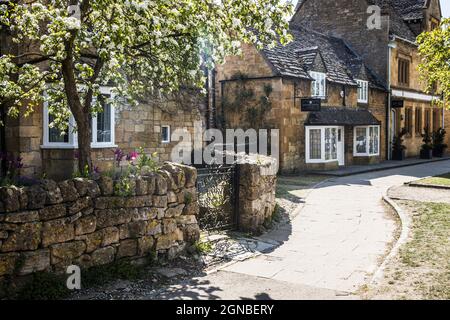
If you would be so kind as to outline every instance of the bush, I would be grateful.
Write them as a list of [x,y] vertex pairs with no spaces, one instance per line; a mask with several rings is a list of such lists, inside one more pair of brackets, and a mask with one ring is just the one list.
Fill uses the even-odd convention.
[[61,299],[66,297],[70,294],[70,290],[66,287],[66,278],[62,275],[56,275],[52,273],[46,272],[39,272],[33,274],[28,282],[21,288],[17,292],[17,299],[22,300],[54,300]]
[[434,156],[438,157],[442,157],[446,148],[449,147],[444,143],[446,134],[446,130],[442,128],[439,128],[433,135],[433,152]]
[[112,281],[117,279],[128,280],[133,280],[137,279],[142,275],[143,271],[143,267],[135,265],[126,260],[122,260],[115,263],[99,266],[92,267],[84,271],[81,278],[82,282],[82,287],[90,287],[104,284]]

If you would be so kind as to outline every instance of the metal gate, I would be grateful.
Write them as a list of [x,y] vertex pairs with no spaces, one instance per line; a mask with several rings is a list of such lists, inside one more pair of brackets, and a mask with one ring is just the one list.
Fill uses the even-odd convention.
[[198,177],[197,182],[198,198],[200,209],[198,222],[201,229],[206,230],[231,229],[237,228],[238,224],[239,177],[237,170],[237,166],[233,165],[214,165],[198,169]]

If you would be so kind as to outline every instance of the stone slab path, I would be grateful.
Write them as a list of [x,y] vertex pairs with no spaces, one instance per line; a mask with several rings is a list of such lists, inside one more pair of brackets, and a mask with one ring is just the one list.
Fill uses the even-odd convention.
[[327,299],[354,298],[351,294],[367,282],[380,264],[383,257],[389,250],[389,246],[394,240],[396,225],[382,201],[382,197],[390,187],[426,177],[450,172],[450,160],[332,179],[312,191],[307,198],[305,206],[297,217],[289,223],[263,236],[261,240],[279,241],[281,245],[275,249],[257,257],[227,266],[219,271],[191,281],[183,285],[168,287],[160,293],[160,297],[166,299],[200,298],[225,299]]

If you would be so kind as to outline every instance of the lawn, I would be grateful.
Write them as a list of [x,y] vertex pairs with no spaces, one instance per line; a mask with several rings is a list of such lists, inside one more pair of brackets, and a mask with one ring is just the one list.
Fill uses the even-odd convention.
[[427,203],[408,201],[399,201],[403,209],[412,215],[412,222],[410,240],[401,248],[397,258],[390,262],[380,286],[372,289],[367,298],[378,299],[450,299],[450,205],[439,203]]
[[442,175],[424,179],[420,180],[417,182],[418,184],[433,185],[446,186],[450,187],[450,173],[449,173]]

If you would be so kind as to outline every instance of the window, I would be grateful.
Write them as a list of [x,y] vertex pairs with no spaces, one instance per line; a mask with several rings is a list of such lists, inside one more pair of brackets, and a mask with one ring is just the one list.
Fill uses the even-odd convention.
[[410,68],[409,64],[410,64],[409,60],[408,60],[400,58],[398,60],[398,81],[400,85],[403,85],[408,86],[409,84],[409,68]]
[[409,107],[405,109],[405,126],[407,134],[412,134],[413,128],[413,114],[412,109],[413,108]]
[[431,110],[429,109],[428,108],[425,112],[425,127],[429,129],[429,130],[433,129],[431,127]]
[[310,76],[314,79],[311,84],[312,92],[312,96],[315,97],[325,98],[326,96],[326,74],[324,73],[314,72],[310,72]]
[[164,125],[163,127],[162,125],[161,133],[162,139],[162,143],[170,143],[171,139],[170,134],[170,126]]
[[319,160],[322,158],[321,151],[321,129],[312,129],[310,130],[309,131],[309,138],[310,146],[309,144],[310,155],[309,159]]
[[338,137],[339,127],[306,127],[306,163],[317,163],[337,161],[338,159]]
[[114,115],[112,111],[112,107],[111,103],[107,101],[108,96],[103,96],[103,101],[101,101],[102,106],[103,110],[95,115],[93,117],[92,131],[93,139],[93,146],[104,146],[111,145],[114,140]]
[[325,128],[325,160],[329,161],[330,160],[336,160],[337,158],[337,128]]
[[[114,147],[115,135],[114,130],[115,126],[114,109],[113,105],[109,101],[111,98],[111,92],[110,88],[102,87],[101,90],[103,100],[102,102],[103,110],[97,114],[93,114],[92,119],[92,148],[101,148]],[[42,148],[68,148],[72,149],[78,147],[78,139],[75,128],[77,127],[73,116],[71,114],[68,120],[68,127],[67,132],[62,133],[58,128],[50,127],[54,119],[50,112],[46,102],[43,109],[43,143]]]
[[440,127],[441,129],[441,110],[437,108],[436,107],[433,111],[433,131],[437,131]]
[[[67,132],[63,132],[59,129],[53,126],[48,128],[48,139],[49,143],[69,143],[69,137],[68,130],[65,131]],[[49,124],[54,122],[54,115],[49,114],[48,117]],[[69,128],[69,123],[67,123],[67,127]]]
[[380,151],[380,126],[366,126],[362,127],[354,127],[354,156],[372,156],[379,155]]
[[423,126],[422,112],[422,108],[420,107],[416,107],[415,110],[415,129],[416,135],[420,135],[422,134]]
[[54,148],[72,148],[76,147],[77,141],[76,133],[74,135],[75,121],[71,115],[67,121],[67,128],[64,133],[59,129],[53,126],[54,116],[50,114],[48,108],[47,104],[44,104],[43,113],[43,139],[45,147]]
[[361,103],[367,103],[368,101],[368,82],[366,81],[360,80],[356,80],[358,84],[358,102]]

